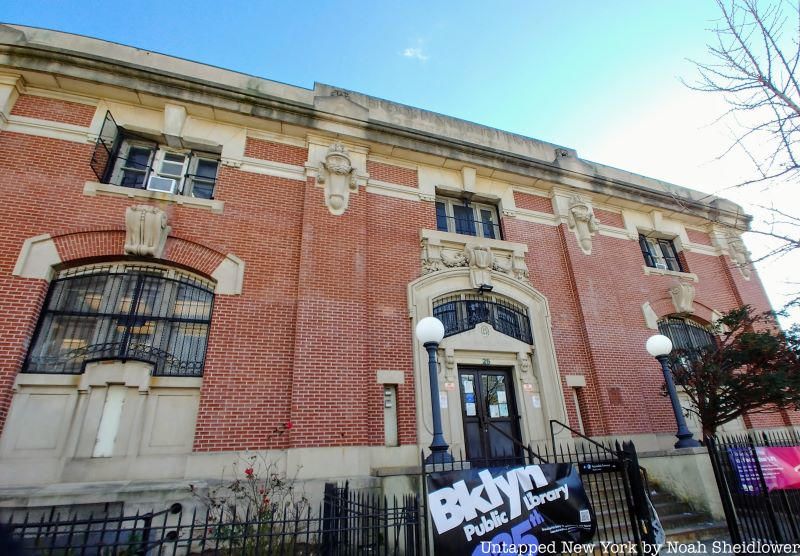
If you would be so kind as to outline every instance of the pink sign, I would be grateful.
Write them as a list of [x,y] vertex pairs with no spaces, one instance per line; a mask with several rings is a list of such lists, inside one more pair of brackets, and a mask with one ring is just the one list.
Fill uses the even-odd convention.
[[756,451],[768,491],[788,489],[800,489],[800,445],[791,447],[757,447]]

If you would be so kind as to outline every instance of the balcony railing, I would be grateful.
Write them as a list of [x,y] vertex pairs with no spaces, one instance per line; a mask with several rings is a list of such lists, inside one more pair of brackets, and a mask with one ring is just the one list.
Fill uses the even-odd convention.
[[441,231],[449,231],[455,233],[478,237],[482,237],[492,239],[502,239],[501,229],[499,224],[487,219],[480,220],[442,215],[437,215],[437,228]]
[[497,331],[528,344],[533,343],[529,316],[523,308],[499,298],[476,295],[464,295],[455,299],[451,298],[444,299],[434,305],[433,314],[444,323],[446,337],[470,330],[481,323],[488,323]]

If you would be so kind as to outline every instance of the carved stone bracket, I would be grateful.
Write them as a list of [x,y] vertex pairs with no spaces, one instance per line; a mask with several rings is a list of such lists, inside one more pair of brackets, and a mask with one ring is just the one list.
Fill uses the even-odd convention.
[[127,208],[125,213],[126,235],[124,250],[127,255],[148,256],[158,258],[162,255],[166,240],[171,230],[170,226],[168,226],[166,213],[157,207],[146,205],[135,205]]
[[494,257],[490,248],[487,246],[476,244],[469,244],[465,246],[465,251],[469,264],[471,284],[473,288],[492,287],[492,270],[494,267]]
[[521,351],[517,353],[517,361],[519,370],[523,373],[529,373],[531,370],[531,360],[529,354]]
[[751,275],[750,264],[751,264],[750,253],[740,236],[729,236],[727,240],[730,256],[745,279],[749,280]]
[[595,217],[591,204],[577,196],[573,196],[570,200],[567,215],[568,226],[575,234],[580,247],[584,254],[590,255],[592,250],[592,237],[599,231],[599,226]]
[[321,164],[322,168],[319,172],[318,181],[325,185],[325,203],[331,213],[335,215],[343,215],[349,204],[349,192],[357,190],[357,183],[355,175],[355,169],[352,164],[350,155],[345,146],[337,141],[330,145],[324,160]]
[[477,289],[482,285],[491,286],[493,273],[497,272],[511,276],[519,281],[529,281],[529,274],[525,261],[526,245],[499,240],[485,239],[444,232],[429,230],[422,230],[421,251],[422,275],[453,268],[461,267],[470,269],[471,284]]
[[445,368],[444,377],[446,382],[453,382],[455,379],[456,362],[455,361],[455,351],[453,347],[445,347]]
[[677,281],[669,290],[670,295],[674,306],[677,313],[693,313],[694,311],[693,305],[695,294],[695,287],[691,283],[684,281]]

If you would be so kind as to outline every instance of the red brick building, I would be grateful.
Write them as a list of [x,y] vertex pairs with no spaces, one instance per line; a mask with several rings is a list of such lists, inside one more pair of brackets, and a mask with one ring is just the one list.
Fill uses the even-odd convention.
[[[768,302],[739,237],[750,219],[728,201],[580,159],[573,150],[322,84],[304,89],[85,37],[8,25],[0,27],[0,242],[0,484],[7,486],[108,481],[179,481],[218,477],[222,469],[250,450],[267,450],[285,471],[307,479],[378,476],[394,468],[416,465],[432,436],[426,352],[412,335],[419,319],[434,314],[445,323],[447,336],[441,344],[439,381],[445,436],[452,447],[474,457],[516,449],[506,435],[526,444],[547,440],[551,418],[595,436],[636,437],[641,449],[671,446],[675,426],[658,365],[644,350],[645,340],[666,324],[698,334],[722,312],[745,303],[767,310]],[[800,424],[797,414],[777,414],[734,426],[779,427]],[[507,435],[486,433],[487,421]]]

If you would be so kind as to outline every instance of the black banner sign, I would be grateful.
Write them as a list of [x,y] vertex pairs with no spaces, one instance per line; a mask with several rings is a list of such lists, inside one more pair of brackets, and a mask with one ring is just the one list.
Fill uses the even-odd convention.
[[571,464],[543,464],[435,472],[427,475],[428,503],[433,526],[435,555],[440,556],[484,556],[514,553],[518,554],[560,551],[561,542],[582,543],[591,540],[596,528],[595,517],[579,476]]

